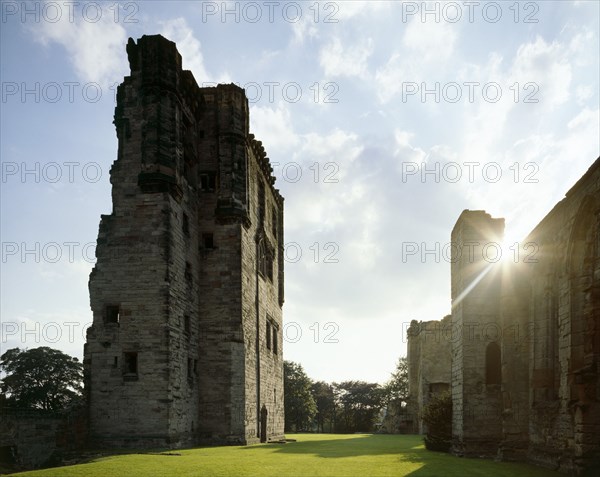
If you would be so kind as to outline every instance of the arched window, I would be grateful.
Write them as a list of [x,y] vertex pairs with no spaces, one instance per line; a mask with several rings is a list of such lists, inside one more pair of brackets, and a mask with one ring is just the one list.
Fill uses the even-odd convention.
[[490,385],[493,384],[501,384],[501,351],[499,346],[496,342],[492,342],[487,345],[486,351],[486,384]]

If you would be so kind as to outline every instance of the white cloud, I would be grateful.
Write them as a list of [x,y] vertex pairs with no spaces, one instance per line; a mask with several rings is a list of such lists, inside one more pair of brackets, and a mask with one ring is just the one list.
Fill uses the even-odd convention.
[[586,28],[584,28],[572,37],[569,43],[569,54],[575,65],[582,66],[593,65],[598,53],[598,47],[599,41],[597,33],[594,32]]
[[[502,162],[504,155],[501,151],[508,142],[522,140],[524,131],[534,134],[536,125],[532,122],[532,118],[537,118],[541,122],[569,100],[572,80],[572,67],[570,60],[568,43],[547,42],[539,36],[532,40],[519,45],[510,62],[496,52],[490,53],[487,63],[480,66],[464,65],[461,81],[477,81],[476,100],[472,108],[464,108],[464,131],[461,157],[466,161],[480,161],[484,157],[486,162],[498,161]],[[501,91],[501,96],[497,101],[491,97],[495,89],[488,89],[488,100],[483,95],[484,86],[493,84]]]
[[366,16],[374,16],[381,15],[383,10],[389,10],[391,2],[379,1],[376,2],[368,0],[355,0],[357,1],[341,2],[337,3],[332,6],[327,6],[323,5],[322,9],[324,10],[322,16],[324,20],[327,19],[332,20],[337,19],[341,22],[348,22],[348,21],[356,18],[358,21],[363,22]]
[[421,148],[412,146],[410,143],[414,136],[414,133],[397,129],[394,131],[394,136],[396,144],[396,148],[394,152],[394,156],[400,159],[402,163],[413,162],[411,163],[419,164],[425,160],[426,154]]
[[345,162],[352,162],[358,155],[362,148],[357,142],[359,137],[353,133],[346,132],[336,127],[331,133],[324,135],[317,133],[308,133],[303,136],[303,144],[302,148],[298,154],[313,157],[340,157],[339,153],[344,150],[343,157]]
[[64,47],[67,51],[74,69],[79,79],[88,82],[96,82],[103,86],[120,81],[127,72],[127,65],[125,51],[127,36],[125,30],[122,25],[114,21],[114,12],[109,9],[110,5],[104,5],[102,9],[99,21],[93,22],[84,20],[82,15],[76,15],[73,22],[69,21],[69,15],[62,15],[58,22],[43,22],[34,24],[33,31],[35,39],[45,45],[56,43]]
[[379,225],[381,218],[377,208],[368,201],[364,208],[359,209],[357,218],[361,225],[359,233],[352,236],[345,246],[347,255],[355,257],[355,265],[357,269],[366,270],[374,268],[384,251],[382,248],[382,243],[379,239]]
[[227,83],[232,82],[227,73],[216,76],[211,75],[205,68],[201,44],[199,40],[195,37],[193,29],[188,26],[186,19],[179,17],[174,19],[162,22],[161,34],[171,41],[175,42],[178,50],[182,57],[183,68],[191,71],[200,87],[204,82],[213,83]]
[[578,104],[581,105],[586,104],[586,102],[594,96],[594,88],[590,85],[578,85],[575,90],[575,94]]
[[[362,175],[355,172],[355,161],[362,150],[357,135],[336,128],[328,134],[321,134],[312,132],[299,136],[299,143],[291,158],[302,171],[304,184],[311,183],[311,187],[289,187],[291,195],[286,204],[286,215],[292,219],[285,223],[289,230],[298,231],[332,230],[344,224],[349,214],[361,214],[358,209],[364,204],[363,198],[371,192]],[[317,192],[320,200],[310,200]]]
[[334,37],[330,43],[321,49],[319,57],[321,67],[325,70],[325,75],[329,77],[342,76],[348,76],[367,77],[367,61],[373,50],[373,42],[370,38],[358,43],[344,46],[339,37]]
[[402,55],[398,52],[394,52],[385,65],[377,70],[375,74],[375,80],[379,86],[377,92],[379,99],[382,103],[387,103],[390,99],[401,91],[403,82],[402,78],[414,81],[414,77],[409,74],[410,66],[402,60]]
[[[319,34],[318,27],[319,23],[314,21],[310,14],[303,14],[298,21],[290,22],[293,35],[292,44],[296,46],[300,46],[308,39],[319,39]],[[308,4],[306,4],[307,8]]]
[[[593,128],[588,132],[594,131],[594,125],[600,124],[599,109],[591,110],[585,107],[577,116],[568,122],[567,126],[569,130],[574,130],[582,128]],[[586,142],[588,142],[593,146],[597,148],[599,139],[598,136],[591,135]]]
[[433,60],[440,62],[449,58],[453,55],[458,37],[457,30],[457,25],[445,22],[421,21],[419,17],[414,17],[407,25],[402,41],[407,50],[411,52],[413,57],[417,57],[424,62],[430,62]]
[[266,150],[272,157],[276,157],[293,148],[298,144],[299,139],[293,129],[291,118],[291,114],[285,103],[278,103],[275,107],[265,106],[251,106],[250,110],[251,132],[255,135],[258,140],[263,141]]
[[534,42],[524,43],[518,49],[514,60],[507,77],[507,86],[519,82],[521,93],[526,94],[523,90],[525,83],[534,83],[539,91],[538,97],[542,108],[551,110],[569,100],[572,75],[572,69],[569,59],[568,48],[563,44],[556,42],[548,43],[539,35]]
[[562,199],[567,191],[587,169],[593,159],[597,157],[600,144],[598,129],[600,122],[600,111],[584,108],[568,121],[561,122],[561,129],[557,134],[547,133],[541,134],[532,130],[515,141],[499,159],[503,174],[502,180],[496,184],[478,183],[471,185],[469,189],[473,203],[481,204],[482,208],[492,209],[496,214],[507,219],[506,235],[512,240],[521,240],[550,210],[555,203]]
[[382,103],[386,103],[403,90],[403,85],[410,83],[420,84],[424,81],[430,83],[442,80],[449,65],[456,68],[457,62],[455,46],[459,38],[456,25],[444,23],[422,22],[416,16],[408,23],[402,39],[402,48],[393,51],[387,62],[376,70],[375,76],[378,98]]
[[2,350],[14,348],[29,349],[45,346],[55,348],[81,359],[87,330],[92,323],[91,314],[83,315],[75,309],[64,309],[59,312],[47,312],[29,308],[8,320],[4,319],[0,325],[2,338]]

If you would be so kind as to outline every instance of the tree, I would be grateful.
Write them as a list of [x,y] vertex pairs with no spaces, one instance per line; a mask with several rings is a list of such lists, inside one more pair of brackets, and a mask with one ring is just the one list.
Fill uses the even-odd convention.
[[317,432],[325,432],[325,423],[329,422],[328,430],[332,433],[335,420],[336,405],[335,398],[335,390],[332,385],[323,381],[320,381],[313,384],[311,390],[315,400],[317,409],[316,419],[317,427]]
[[384,392],[387,403],[395,403],[399,405],[407,400],[409,391],[408,370],[408,363],[406,357],[400,357],[397,362],[395,371],[391,373],[391,377],[384,386]]
[[357,432],[369,432],[373,430],[376,419],[383,405],[383,388],[377,383],[369,383],[362,381],[348,381],[337,384],[334,384],[337,390],[340,407],[336,421],[336,432],[348,433]]
[[392,433],[397,433],[406,432],[409,419],[407,404],[409,391],[408,372],[408,363],[406,357],[399,357],[395,370],[391,375],[390,379],[384,384],[385,416],[382,423],[381,431]]
[[82,397],[82,382],[83,378],[82,365],[77,358],[72,357],[58,350],[47,347],[41,347],[28,350],[16,348],[6,351],[0,358],[0,368],[6,375],[0,382],[0,390],[7,395],[6,404],[15,407],[56,411],[61,410],[77,402]]
[[312,426],[312,421],[317,411],[315,400],[311,391],[312,381],[306,374],[301,365],[290,361],[284,361],[284,394],[285,416],[285,430],[289,432],[292,431],[299,431],[310,430]]

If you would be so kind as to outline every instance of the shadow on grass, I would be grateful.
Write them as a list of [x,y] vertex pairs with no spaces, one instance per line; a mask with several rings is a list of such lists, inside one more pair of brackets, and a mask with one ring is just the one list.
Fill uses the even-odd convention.
[[394,455],[398,464],[419,464],[419,468],[403,475],[414,477],[436,477],[440,476],[453,477],[476,476],[486,477],[491,476],[515,477],[524,475],[535,477],[561,476],[561,474],[525,463],[503,462],[498,462],[488,459],[469,458],[459,457],[446,453],[426,450],[423,444],[423,435],[404,435],[366,434],[359,437],[340,436],[319,440],[312,439],[284,444],[271,444],[260,446],[253,446],[242,449],[261,449],[273,451],[274,446],[277,454],[309,454],[324,458],[336,458],[387,455]]
[[[416,456],[427,451],[418,448],[423,444],[422,436],[414,435],[403,435],[403,439],[399,440],[398,436],[381,434],[365,434],[358,437],[347,435],[342,435],[338,438],[312,440],[301,440],[284,444],[274,443],[261,446],[251,446],[242,448],[242,450],[250,450],[263,449],[270,452],[276,447],[277,453],[290,454],[310,454],[325,458],[337,458],[361,456],[390,455],[401,453],[410,453]],[[315,436],[308,433],[307,436]]]
[[[215,468],[206,475],[236,475],[229,466],[231,462],[244,463],[243,454],[257,469],[270,470],[258,474],[283,476],[302,475],[295,473],[306,463],[307,467],[323,469],[322,475],[391,475],[407,477],[492,477],[544,477],[561,475],[556,473],[524,464],[500,463],[482,459],[459,458],[448,454],[426,450],[423,446],[422,436],[414,435],[330,435],[298,435],[298,441],[285,444],[268,444],[230,447],[231,453],[217,448],[217,452],[211,452],[215,447],[207,446],[179,449],[146,449],[142,450],[122,449],[100,450],[88,453],[79,463],[94,463],[109,457],[135,454],[162,457],[153,466],[165,466],[173,471],[170,475],[200,475],[189,471],[190,459],[203,459],[202,455],[207,454]],[[89,475],[95,475],[94,468],[90,467]],[[188,459],[179,459],[180,452]],[[137,475],[122,472],[117,475]],[[291,457],[303,455],[308,459]],[[78,472],[71,475],[87,475]],[[129,468],[136,463],[128,462]]]
[[[183,449],[157,448],[155,449],[135,449],[114,448],[94,449],[84,451],[76,454],[74,453],[66,457],[57,465],[45,466],[36,469],[24,468],[15,469],[11,472],[24,472],[32,470],[40,470],[84,464],[92,464],[107,458],[134,455],[147,455],[171,457],[183,455],[178,451],[185,450]],[[0,476],[8,475],[0,472]],[[198,447],[190,449],[198,449]]]

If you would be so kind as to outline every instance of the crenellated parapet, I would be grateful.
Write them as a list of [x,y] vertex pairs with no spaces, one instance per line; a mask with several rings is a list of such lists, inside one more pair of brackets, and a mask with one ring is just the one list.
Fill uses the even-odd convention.
[[273,173],[273,168],[267,155],[264,147],[261,141],[257,140],[253,134],[249,134],[247,142],[250,149],[251,149],[257,160],[260,168],[272,189],[273,192],[279,204],[283,204],[283,198],[278,190],[274,186],[276,179]]

